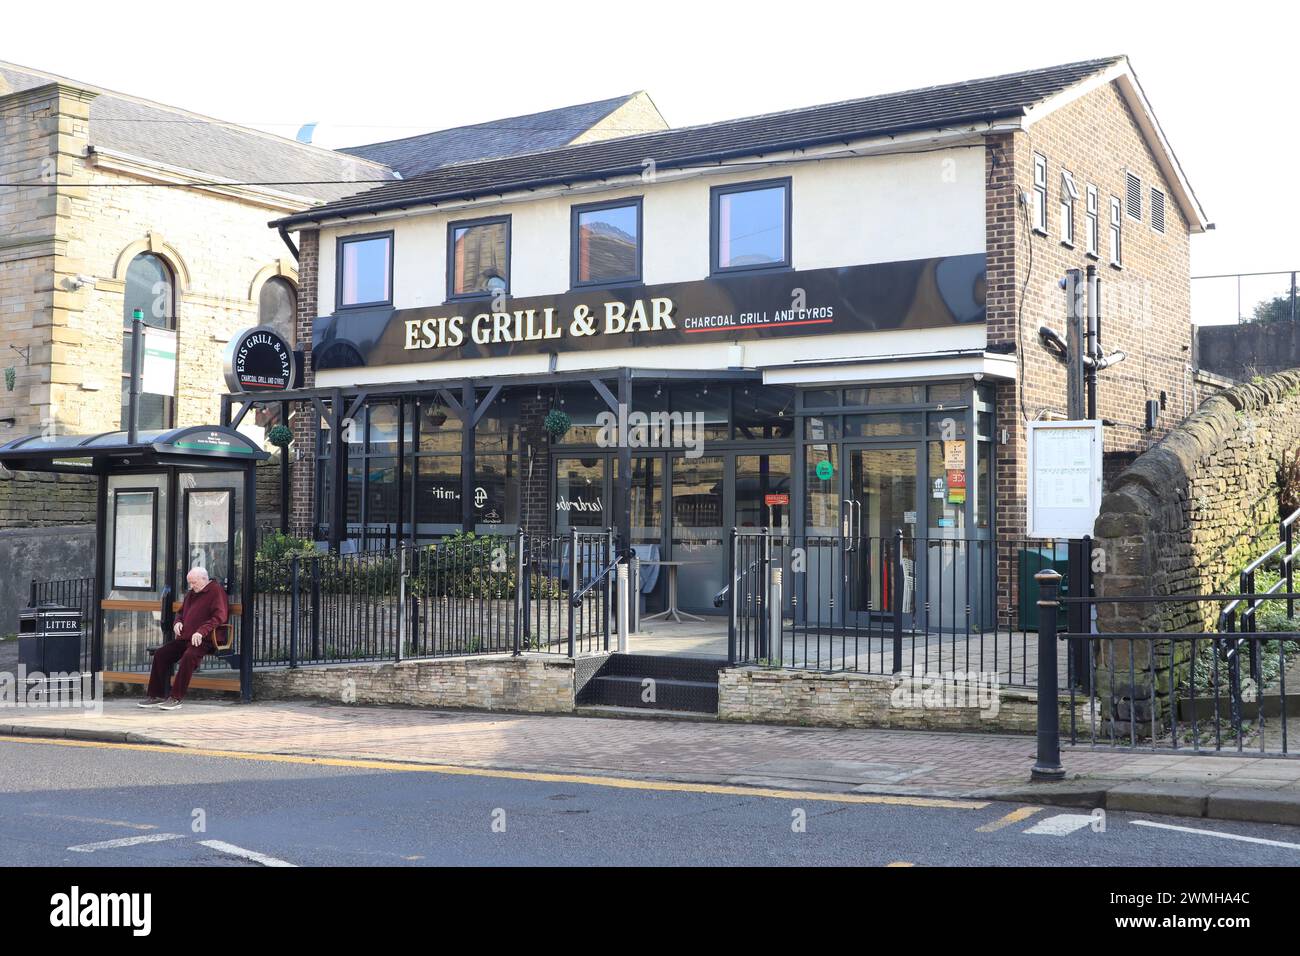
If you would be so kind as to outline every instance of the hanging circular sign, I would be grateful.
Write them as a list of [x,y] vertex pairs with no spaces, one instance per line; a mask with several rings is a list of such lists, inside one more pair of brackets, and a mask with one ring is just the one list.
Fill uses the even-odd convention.
[[254,327],[245,330],[231,339],[224,356],[224,371],[226,384],[232,392],[281,391],[292,388],[296,377],[296,360],[291,343],[280,334],[269,327]]
[[817,463],[815,470],[816,476],[822,480],[828,480],[832,478],[834,474],[834,466],[830,460],[822,460]]

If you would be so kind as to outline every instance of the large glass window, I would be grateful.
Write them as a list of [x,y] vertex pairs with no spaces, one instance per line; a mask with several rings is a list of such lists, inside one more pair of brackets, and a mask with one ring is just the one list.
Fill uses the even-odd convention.
[[[151,253],[141,253],[132,260],[127,269],[124,292],[123,346],[121,417],[122,428],[127,428],[133,336],[133,314],[137,310],[141,311],[145,325],[161,329],[175,329],[174,283],[171,271],[162,259]],[[168,396],[142,393],[139,398],[139,429],[144,430],[160,430],[172,427],[174,420],[174,399]]]
[[743,528],[769,527],[788,530],[790,522],[791,455],[786,454],[747,456],[738,454],[735,459],[735,526]]
[[783,180],[714,187],[712,194],[713,249],[712,268],[714,272],[790,266],[790,181]]
[[488,295],[509,291],[509,259],[510,221],[508,217],[449,224],[448,283],[449,297]]
[[572,284],[577,286],[641,281],[640,241],[641,237],[641,200],[573,207]]
[[391,302],[392,233],[359,237],[344,237],[339,240],[338,269],[339,273],[338,306],[344,307],[387,304]]
[[557,529],[563,531],[573,528],[606,528],[605,469],[606,458],[594,456],[588,458],[560,458],[556,464],[556,490],[554,502]]
[[783,386],[767,386],[753,384],[734,386],[734,437],[738,439],[770,439],[787,438],[793,435],[795,389]]

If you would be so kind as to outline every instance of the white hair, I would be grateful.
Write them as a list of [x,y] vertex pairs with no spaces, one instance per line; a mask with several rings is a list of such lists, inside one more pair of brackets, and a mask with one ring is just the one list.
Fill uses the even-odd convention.
[[190,575],[197,574],[201,575],[203,579],[207,580],[210,579],[209,575],[205,568],[201,566],[196,566],[187,571],[187,580]]

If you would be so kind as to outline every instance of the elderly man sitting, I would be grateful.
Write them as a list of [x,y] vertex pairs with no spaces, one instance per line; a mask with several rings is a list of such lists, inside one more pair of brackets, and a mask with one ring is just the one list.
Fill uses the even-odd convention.
[[[190,570],[187,576],[188,591],[173,629],[174,638],[155,652],[147,696],[138,706],[173,710],[180,707],[192,676],[204,656],[216,650],[215,630],[228,620],[228,604],[225,592],[220,583],[210,580],[205,568],[197,567]],[[168,697],[164,700],[171,668],[179,660],[179,666]]]

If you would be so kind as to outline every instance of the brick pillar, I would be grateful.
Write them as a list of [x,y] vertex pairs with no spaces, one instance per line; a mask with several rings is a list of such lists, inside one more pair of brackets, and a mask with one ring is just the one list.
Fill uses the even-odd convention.
[[[319,423],[315,408],[308,402],[296,403],[291,427],[294,434],[292,449],[296,449],[296,458],[291,471],[290,506],[290,532],[295,536],[312,537],[315,517],[316,440]],[[315,230],[305,230],[299,234],[299,255],[298,270],[299,282],[296,333],[297,346],[303,351],[304,361],[303,387],[314,387],[315,379],[312,363],[312,327],[317,313],[318,291],[319,233]]]
[[551,452],[550,438],[543,428],[543,422],[552,404],[550,394],[544,390],[540,399],[535,391],[525,390],[520,402],[520,425],[521,447],[520,475],[522,496],[521,526],[529,533],[549,533],[553,526],[552,504],[549,483]]

